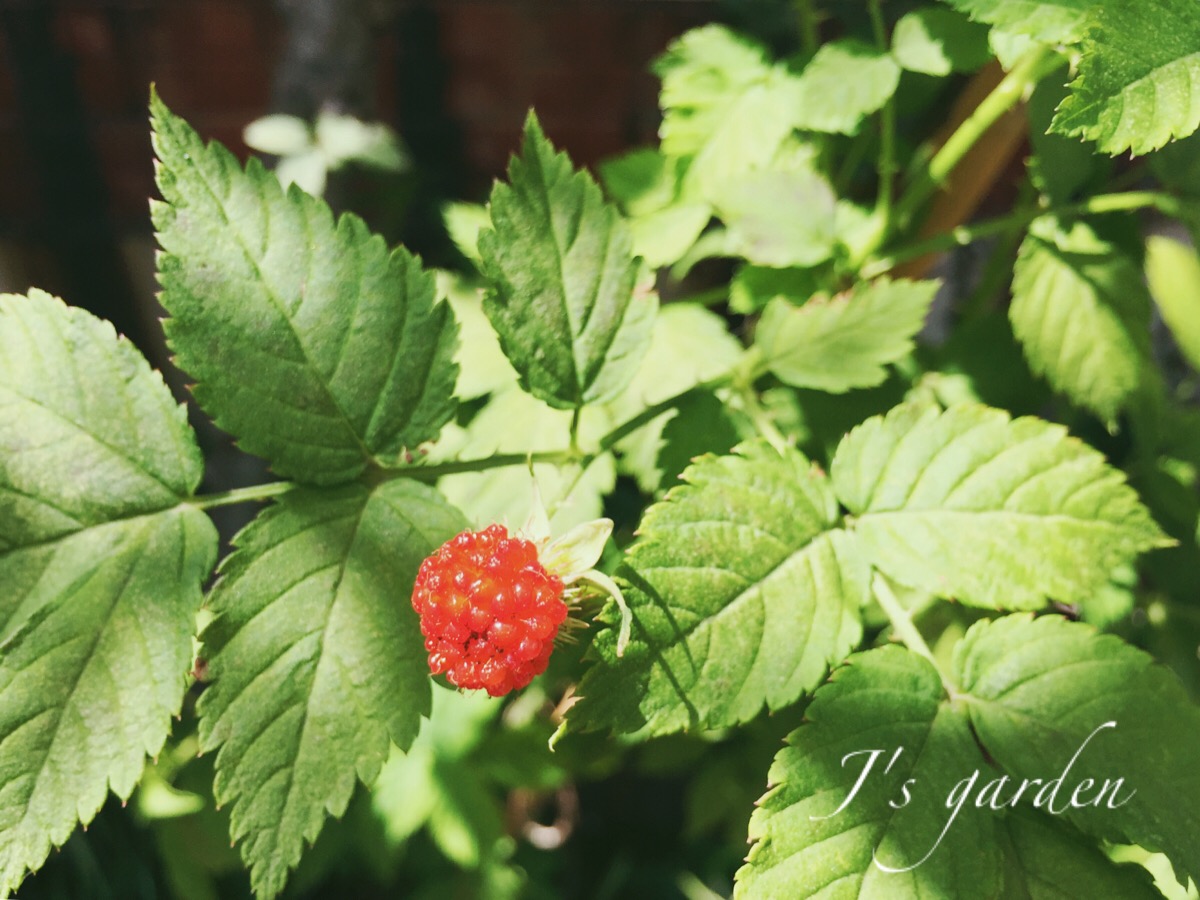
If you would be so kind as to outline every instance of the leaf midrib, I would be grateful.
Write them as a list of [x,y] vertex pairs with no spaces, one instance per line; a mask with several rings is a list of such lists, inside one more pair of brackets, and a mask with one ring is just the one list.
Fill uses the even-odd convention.
[[[148,545],[144,531],[138,535],[141,540],[137,556],[131,560],[120,588],[113,592],[111,602],[102,617],[103,625],[95,630],[93,639],[86,655],[77,669],[77,674],[65,702],[60,706],[51,706],[47,709],[55,714],[55,723],[37,772],[33,779],[21,816],[7,831],[11,832],[20,830],[29,819],[34,797],[40,786],[61,733],[62,724],[68,709],[74,701],[79,682],[90,667],[104,636],[112,621],[114,612],[124,599],[125,592],[147,550]],[[112,764],[105,772],[105,788],[110,780]],[[29,771],[17,774],[17,779]],[[3,786],[11,784],[11,780]]]
[[[352,529],[346,543],[346,549],[338,565],[338,573],[331,591],[332,597],[323,617],[311,681],[306,692],[295,744],[296,750],[292,763],[286,766],[283,807],[279,814],[280,828],[257,831],[259,841],[265,835],[271,835],[270,846],[276,850],[281,846],[283,834],[282,823],[289,820],[293,802],[295,778],[305,743],[305,735],[308,725],[313,692],[321,674],[322,666],[326,659],[325,643],[334,609],[337,605],[342,583],[356,544],[360,528],[372,498],[372,494],[366,494],[353,520]],[[292,864],[283,863],[283,873],[277,871],[282,861],[274,851],[267,859],[250,860],[252,869],[265,870],[263,877],[269,884],[283,877],[292,868]],[[309,836],[302,829],[301,842]],[[322,805],[320,812],[323,818],[327,810]]]
[[[828,528],[819,532],[804,544],[783,554],[780,559],[759,577],[752,581],[734,569],[726,569],[715,566],[709,567],[670,566],[635,569],[643,579],[648,572],[669,572],[685,569],[705,568],[733,575],[748,584],[713,614],[697,616],[696,621],[684,628],[674,629],[679,638],[661,644],[655,644],[648,661],[652,667],[656,663],[666,666],[661,662],[664,651],[682,644],[689,644],[691,638],[706,628],[710,630],[734,611],[740,611],[748,601],[747,596],[795,560],[802,558],[819,539],[846,529]],[[761,636],[754,650],[754,657],[746,672],[752,671],[756,660],[763,648]],[[744,679],[737,693],[732,696],[736,699],[745,684]],[[806,654],[811,644],[809,640],[801,654]],[[738,716],[736,721],[742,721],[749,717]],[[767,702],[764,695],[760,708]],[[695,610],[685,610],[694,614]],[[647,579],[647,583],[654,584]]]
[[175,498],[181,499],[186,495],[181,493],[173,486],[167,483],[161,475],[147,468],[144,464],[128,455],[126,451],[89,430],[83,425],[40,399],[27,394],[10,384],[0,384],[0,391],[6,391],[15,397],[43,411],[71,428],[105,450],[120,462],[143,474],[162,487]]
[[[370,463],[375,457],[358,434],[347,414],[314,363],[303,340],[286,308],[272,285],[266,278],[258,261],[252,254],[242,232],[230,218],[223,199],[211,185],[205,166],[196,165],[194,169],[198,181],[214,201],[226,226],[231,230],[244,257],[256,275],[266,297],[285,323],[299,351],[304,364],[313,375],[315,381],[327,399],[340,422],[362,454],[364,463]],[[264,243],[269,239],[270,205],[261,190],[269,187],[263,178],[255,179],[246,171],[247,180],[256,190],[256,198],[264,211]],[[311,222],[303,203],[293,207],[303,224],[305,235],[311,239]],[[211,148],[206,147],[202,150],[211,160],[212,156]],[[311,255],[307,255],[306,264],[311,265]],[[289,202],[286,194],[283,198],[285,204]]]

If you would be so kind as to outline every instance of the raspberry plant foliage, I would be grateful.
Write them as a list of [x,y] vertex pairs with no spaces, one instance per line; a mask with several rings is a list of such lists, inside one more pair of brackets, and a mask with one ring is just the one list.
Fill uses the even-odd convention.
[[[1187,228],[1199,222],[1195,93],[1200,11],[1184,0],[949,0],[896,15],[876,1],[822,44],[816,5],[802,2],[797,54],[780,59],[750,36],[713,24],[680,36],[654,66],[663,83],[661,142],[600,166],[603,187],[552,144],[531,112],[517,153],[486,208],[457,203],[447,217],[468,271],[440,273],[309,195],[203,139],[152,95],[151,121],[160,199],[152,202],[167,340],[200,408],[283,479],[219,494],[197,494],[204,459],[182,409],[144,359],[106,324],[38,290],[0,299],[0,895],[14,891],[114,794],[154,820],[164,795],[212,812],[218,804],[257,897],[304,889],[332,818],[401,846],[421,830],[482,897],[518,897],[527,878],[498,808],[498,789],[553,790],[672,735],[720,754],[775,721],[798,723],[750,785],[763,799],[708,814],[752,841],[724,888],[738,898],[1176,896],[1200,876],[1197,582],[1200,448],[1194,369],[1181,369],[1151,318],[1156,307],[1192,367],[1199,319],[1196,252],[1170,237],[1145,238],[1132,212],[1148,209]],[[971,151],[1033,91],[1028,189],[998,218],[946,222],[943,183],[971,173]],[[901,116],[931,83],[990,65],[990,91],[937,142]],[[1128,789],[1118,805],[1000,803],[1022,779],[1048,779],[1084,744],[1080,774]],[[949,337],[929,325],[942,314],[922,257],[986,237],[998,239],[972,295],[950,297]],[[267,500],[222,561],[206,509]],[[904,750],[856,793],[847,754]],[[694,298],[670,299],[700,262],[730,273]],[[995,789],[948,818],[946,800],[972,773]],[[1110,185],[1105,154],[1156,151],[1166,149]],[[213,761],[212,782],[196,795],[181,786],[196,751]],[[729,772],[700,766],[693,803],[712,801]],[[509,621],[503,598],[546,590]],[[559,637],[568,592],[578,648]],[[538,489],[550,508],[520,529]],[[578,591],[584,581],[610,590],[610,603]]]

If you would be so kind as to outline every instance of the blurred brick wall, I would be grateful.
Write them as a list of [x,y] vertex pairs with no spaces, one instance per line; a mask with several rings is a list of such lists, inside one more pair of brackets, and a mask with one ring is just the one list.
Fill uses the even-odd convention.
[[570,151],[576,162],[590,164],[628,147],[653,140],[658,124],[657,81],[649,71],[649,63],[674,37],[712,13],[712,3],[605,2],[460,0],[441,5],[441,48],[451,72],[446,99],[450,114],[464,126],[467,165],[471,175],[499,175],[516,144],[527,109],[534,106],[551,140]]
[[[404,33],[405,13],[422,6],[435,18],[437,49],[446,76],[441,90],[444,113],[459,133],[464,195],[479,194],[516,148],[526,109],[535,106],[550,137],[582,163],[590,163],[629,146],[651,140],[657,127],[656,83],[647,66],[674,36],[711,16],[715,3],[696,0],[432,0],[426,3],[401,0],[392,23],[380,29],[377,46],[379,116],[402,130],[423,128],[422,121],[403,121],[405,56],[413,50]],[[269,110],[273,73],[285,35],[270,0],[25,0],[51,10],[54,46],[72,68],[85,111],[87,136],[102,168],[112,218],[118,229],[146,229],[146,199],[153,191],[145,113],[148,83],[155,82],[163,98],[208,138],[218,139],[242,156],[247,152],[240,138],[243,125]],[[11,34],[0,46],[0,229],[8,235],[27,233],[27,226],[55,214],[47,209],[20,110],[12,63]],[[0,0],[0,5],[21,6],[20,0]]]
[[[166,101],[187,115],[206,137],[217,138],[242,153],[241,127],[265,111],[270,97],[272,62],[280,36],[276,16],[267,3],[250,0],[76,0],[46,0],[54,12],[52,22],[54,45],[74,71],[74,80],[84,106],[91,149],[99,158],[109,195],[111,216],[121,225],[146,220],[146,200],[152,189],[146,107],[149,85],[153,80]],[[14,71],[8,59],[0,59],[0,157],[21,156],[25,142],[14,93]],[[13,185],[10,179],[0,179],[0,220],[24,213],[38,216],[45,211],[28,208],[32,200],[28,185]]]

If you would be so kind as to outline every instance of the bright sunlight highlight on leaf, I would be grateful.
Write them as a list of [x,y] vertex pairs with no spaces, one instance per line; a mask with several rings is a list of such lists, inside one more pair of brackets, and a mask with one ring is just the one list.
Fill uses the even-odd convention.
[[971,605],[1000,609],[1040,608],[1050,599],[1068,603],[1086,603],[1092,593],[1107,583],[1114,568],[1142,551],[1169,544],[1120,472],[1107,465],[1103,457],[1058,426],[1028,416],[1014,420],[1003,412],[976,405],[959,404],[943,412],[911,403],[870,419],[847,434],[836,451],[831,470],[834,492],[854,516],[853,527],[875,567],[903,584]]
[[646,730],[648,734],[732,725],[790,702],[820,681],[830,663],[840,660],[861,637],[859,609],[867,598],[868,572],[852,536],[839,529],[836,503],[826,477],[797,451],[782,456],[764,443],[750,443],[731,456],[702,458],[682,474],[683,483],[647,512],[624,572],[625,595],[634,617],[633,638],[623,657],[616,656],[616,630],[601,631],[594,646],[601,659],[579,685],[580,701],[569,713],[568,722],[580,729]]
[[142,774],[146,756],[160,751],[183,700],[200,589],[215,561],[217,537],[207,517],[184,503],[201,479],[202,461],[183,410],[130,343],[117,338],[111,326],[36,289],[27,297],[0,294],[0,894],[6,895],[82,822],[93,819],[110,790],[127,799]]

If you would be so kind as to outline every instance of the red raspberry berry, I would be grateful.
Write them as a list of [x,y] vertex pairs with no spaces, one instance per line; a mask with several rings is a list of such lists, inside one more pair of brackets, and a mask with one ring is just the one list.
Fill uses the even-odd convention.
[[494,524],[481,531],[460,533],[423,561],[416,579],[412,601],[419,618],[432,673],[445,674],[451,683],[463,689],[484,689],[494,697],[525,686],[546,668],[558,630],[567,615],[563,580],[549,573],[538,559],[537,547],[532,542],[510,536],[505,526]]

